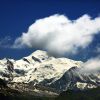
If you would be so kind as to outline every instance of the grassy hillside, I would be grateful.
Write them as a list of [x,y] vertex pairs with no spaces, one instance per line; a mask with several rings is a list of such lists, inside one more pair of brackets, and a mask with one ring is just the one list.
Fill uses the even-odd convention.
[[20,93],[19,91],[11,89],[4,89],[1,91],[0,89],[0,100],[54,100],[54,98],[52,97],[48,97],[40,96],[36,95],[36,97],[34,93],[32,94],[33,93],[23,92]]
[[19,91],[19,88],[18,90],[9,88],[6,84],[6,82],[2,80],[0,80],[0,100],[100,100],[100,88],[90,89],[92,90],[80,91],[75,91],[69,90],[65,92],[63,92],[57,97],[56,98],[51,96],[44,96],[44,94],[26,91]]
[[100,88],[96,88],[94,89],[93,89],[85,91],[73,91],[69,90],[65,92],[63,92],[55,99],[58,100],[100,100]]
[[25,93],[21,93],[15,90],[11,90],[11,88],[9,91],[9,89],[1,91],[0,92],[0,100],[100,100],[100,88],[96,88],[98,89],[93,89],[85,91],[71,91],[69,90],[60,94],[56,99],[52,97],[37,96],[36,96],[33,94],[23,92]]

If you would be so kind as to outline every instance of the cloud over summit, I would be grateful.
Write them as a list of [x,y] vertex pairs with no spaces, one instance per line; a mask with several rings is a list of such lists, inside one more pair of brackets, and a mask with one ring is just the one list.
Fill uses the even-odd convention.
[[83,67],[80,69],[81,73],[85,73],[88,74],[93,73],[91,74],[95,73],[100,72],[100,56],[96,56],[98,57],[92,58],[88,60],[84,63],[83,62]]
[[27,33],[22,33],[22,35],[16,39],[14,44],[13,47],[16,48],[21,48],[26,47],[31,48],[35,48],[47,50],[49,53],[57,55],[64,55],[66,53],[70,54],[71,53],[73,54],[78,52],[78,48],[86,48],[92,41],[95,34],[99,34],[100,30],[100,17],[97,17],[93,19],[88,15],[86,14],[75,20],[71,20],[67,17],[64,15],[54,14],[56,15],[54,15],[44,18],[36,20],[29,28]]

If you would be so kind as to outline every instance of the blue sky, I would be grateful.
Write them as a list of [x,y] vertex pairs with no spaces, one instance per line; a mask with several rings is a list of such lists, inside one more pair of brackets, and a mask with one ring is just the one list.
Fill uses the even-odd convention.
[[[40,19],[56,14],[62,14],[66,16],[71,20],[75,20],[80,17],[84,15],[84,14],[88,14],[89,15],[93,18],[100,16],[100,1],[98,0],[8,0],[0,0],[0,41],[1,41],[5,40],[4,44],[9,43],[9,42],[12,43],[14,42],[16,38],[21,36],[23,32],[27,32],[30,25],[34,23],[36,21],[34,20]],[[83,50],[80,49],[78,53],[74,55],[70,55],[66,54],[64,56],[77,60],[86,60],[89,58],[93,57],[98,56],[100,52],[96,50],[99,45],[100,48],[100,34],[98,34],[94,36],[94,39],[90,45]],[[3,57],[18,59],[22,57],[26,56],[30,54],[35,50],[38,48],[29,48],[19,49],[7,48],[0,46],[0,59],[5,58]],[[8,40],[6,41],[5,39],[7,38]]]

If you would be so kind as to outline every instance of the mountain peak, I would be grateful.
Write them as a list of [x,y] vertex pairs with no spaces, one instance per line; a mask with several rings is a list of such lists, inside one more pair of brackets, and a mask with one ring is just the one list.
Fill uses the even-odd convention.
[[48,55],[46,51],[41,50],[37,50],[35,51],[30,55]]
[[36,51],[32,53],[29,57],[33,57],[31,58],[35,57],[41,60],[44,60],[48,58],[49,56],[47,52],[45,51],[40,50],[36,50]]

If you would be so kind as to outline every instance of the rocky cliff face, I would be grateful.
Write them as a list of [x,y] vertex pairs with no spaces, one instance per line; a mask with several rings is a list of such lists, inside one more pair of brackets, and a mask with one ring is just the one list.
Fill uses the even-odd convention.
[[[31,83],[31,86],[37,87],[41,90],[42,89],[47,89],[48,91],[50,90],[54,92],[56,90],[61,92],[66,90],[69,89],[82,89],[95,88],[99,86],[100,86],[100,73],[96,74],[85,74],[80,71],[82,66],[80,66],[84,63],[80,61],[76,61],[66,58],[57,58],[50,56],[47,52],[39,50],[37,50],[27,57],[25,57],[19,60],[7,59],[6,58],[1,60],[0,61],[0,78],[8,82],[8,84],[20,84],[18,83],[26,84],[30,85]],[[12,86],[10,85],[9,85],[10,87]]]

